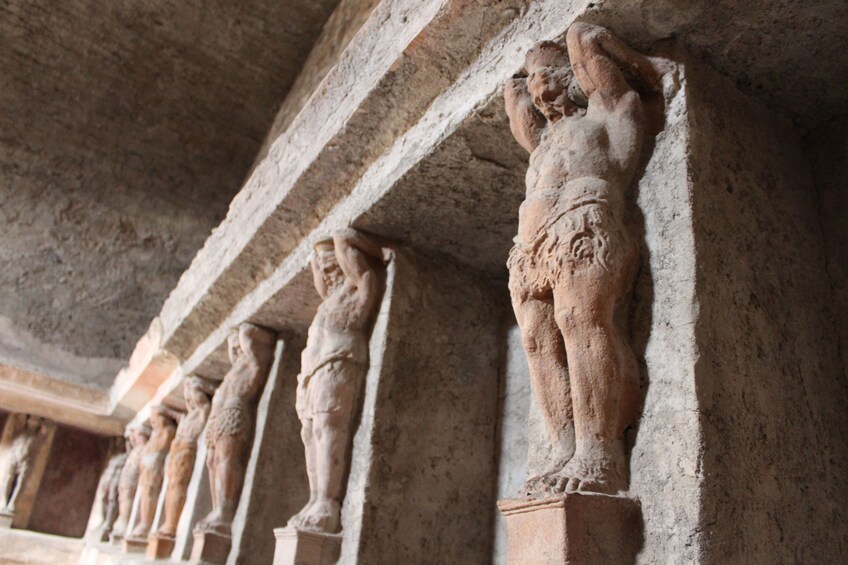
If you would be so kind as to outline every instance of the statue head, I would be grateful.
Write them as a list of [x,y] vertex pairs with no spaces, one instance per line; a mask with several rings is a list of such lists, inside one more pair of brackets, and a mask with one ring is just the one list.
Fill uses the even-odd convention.
[[315,261],[320,273],[325,288],[328,294],[344,283],[344,275],[339,265],[336,257],[334,243],[332,238],[326,238],[317,242],[314,247]]
[[149,418],[153,428],[157,429],[169,426],[175,423],[164,407],[158,406],[154,406],[151,410]]
[[39,429],[43,421],[44,420],[40,417],[32,415],[28,415],[26,421],[26,427],[29,432],[37,432]]
[[527,54],[525,60],[525,69],[528,74],[527,85],[534,104],[550,121],[554,122],[564,117],[578,113],[580,107],[586,105],[586,99],[574,77],[566,49],[557,43],[549,41],[537,43]]
[[210,398],[214,392],[214,387],[212,383],[196,375],[192,375],[184,380],[183,387],[183,394],[186,404],[189,409],[210,404]]
[[149,424],[146,420],[144,423],[130,428],[127,432],[128,443],[134,448],[145,444],[149,438],[151,433],[151,429]]

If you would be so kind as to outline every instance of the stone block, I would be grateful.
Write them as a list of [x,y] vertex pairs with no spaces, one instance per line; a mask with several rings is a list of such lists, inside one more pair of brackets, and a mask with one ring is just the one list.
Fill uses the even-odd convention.
[[0,528],[4,528],[7,529],[11,528],[14,518],[14,514],[2,512],[0,515]]
[[146,555],[149,560],[165,560],[170,559],[174,549],[176,541],[175,537],[157,533],[151,536],[150,537],[147,546]]
[[330,534],[305,531],[287,527],[274,529],[276,544],[273,565],[332,565],[338,560],[342,538],[341,534]]
[[122,548],[124,554],[131,554],[144,553],[148,543],[146,538],[140,538],[128,537],[123,539]]
[[192,550],[190,562],[193,564],[202,565],[208,564],[213,565],[222,565],[226,563],[232,544],[232,538],[213,532],[194,530],[194,544]]
[[529,498],[500,500],[498,506],[506,521],[508,544],[507,563],[513,565],[584,565],[601,564],[605,565],[632,564],[642,544],[642,529],[641,510],[639,502],[631,498],[590,493],[570,493],[535,499]]

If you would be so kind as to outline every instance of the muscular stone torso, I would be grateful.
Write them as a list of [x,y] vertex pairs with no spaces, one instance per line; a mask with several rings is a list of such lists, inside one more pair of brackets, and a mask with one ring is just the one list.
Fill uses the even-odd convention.
[[564,118],[549,125],[536,149],[532,152],[526,177],[527,195],[519,210],[519,242],[530,243],[545,228],[555,221],[558,216],[586,204],[601,203],[619,210],[623,205],[623,194],[630,180],[641,150],[642,123],[640,102],[636,92],[624,97],[615,109],[594,111],[590,100],[590,107],[585,116]]
[[345,360],[356,363],[366,363],[368,355],[368,337],[365,330],[366,322],[362,309],[356,302],[356,289],[346,282],[339,288],[331,292],[321,304],[308,332],[307,345],[302,355],[302,376],[309,376],[322,366],[334,360]]

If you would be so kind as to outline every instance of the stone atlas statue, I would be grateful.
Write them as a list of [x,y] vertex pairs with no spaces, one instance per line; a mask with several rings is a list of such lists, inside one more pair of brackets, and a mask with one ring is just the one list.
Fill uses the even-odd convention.
[[316,244],[312,261],[313,282],[322,302],[309,329],[306,347],[302,354],[301,372],[298,379],[296,408],[303,427],[301,434],[305,448],[310,497],[305,507],[288,522],[290,528],[336,534],[340,529],[340,511],[351,443],[353,418],[369,363],[369,335],[382,292],[382,264],[392,256],[371,238],[347,228]]
[[183,393],[187,410],[180,420],[175,437],[171,444],[167,473],[168,480],[164,506],[164,519],[157,532],[158,537],[174,538],[186,498],[189,482],[191,478],[195,463],[198,439],[204,428],[211,409],[211,397],[214,392],[214,384],[197,376],[190,376],[183,382]]
[[98,540],[107,541],[118,516],[118,490],[120,474],[126,462],[130,445],[128,440],[123,437],[114,437],[112,443],[111,455],[100,479],[96,493],[99,510],[98,523],[92,535],[96,535]]
[[212,501],[212,511],[196,525],[195,531],[213,533],[226,538],[231,536],[232,523],[240,497],[253,436],[258,401],[267,379],[274,355],[275,337],[273,333],[253,324],[243,323],[229,337],[229,354],[232,365],[213,397],[208,423],[206,427],[207,465]]
[[0,498],[0,512],[7,514],[15,514],[16,506],[19,496],[25,489],[34,466],[36,456],[42,440],[48,432],[47,423],[41,417],[25,414],[13,413],[9,415],[8,431],[4,435],[4,441],[0,449]]
[[176,421],[178,414],[163,406],[158,406],[151,410],[150,421],[152,428],[152,433],[144,448],[141,459],[137,495],[139,500],[138,509],[138,515],[135,526],[130,535],[132,539],[146,542],[149,533],[153,522],[159,497],[164,480],[164,464],[176,431]]
[[143,425],[129,429],[127,436],[130,450],[125,463],[121,471],[118,483],[118,517],[112,529],[112,539],[120,539],[125,536],[139,480],[140,467],[143,451],[151,432],[149,425],[146,421]]
[[526,197],[519,210],[519,229],[508,261],[511,297],[528,359],[533,390],[554,443],[573,421],[575,438],[574,454],[568,461],[527,480],[526,492],[532,495],[550,492],[585,491],[612,493],[627,489],[628,475],[623,444],[624,429],[637,419],[640,394],[636,361],[620,321],[630,295],[639,256],[638,245],[626,227],[625,191],[634,181],[648,127],[642,98],[631,82],[650,92],[659,90],[666,62],[638,54],[602,27],[577,22],[568,29],[565,48],[554,42],[538,43],[526,56],[524,72],[511,79],[505,90],[506,108],[514,138],[531,154],[526,179]]

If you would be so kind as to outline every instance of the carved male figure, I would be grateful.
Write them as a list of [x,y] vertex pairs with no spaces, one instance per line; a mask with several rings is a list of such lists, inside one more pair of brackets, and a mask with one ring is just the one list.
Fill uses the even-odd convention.
[[122,437],[113,438],[112,453],[99,481],[96,495],[100,513],[97,517],[98,521],[95,532],[99,539],[105,541],[111,533],[114,523],[118,516],[118,488],[120,475],[128,455],[129,442]]
[[0,449],[0,456],[2,460],[0,470],[0,511],[9,514],[15,514],[16,504],[19,496],[26,486],[27,481],[34,466],[35,458],[42,439],[48,434],[47,425],[42,418],[26,414],[14,413],[9,415],[9,420],[6,426],[10,428],[4,435],[4,441]]
[[577,22],[567,32],[567,51],[554,42],[539,43],[526,55],[525,76],[517,76],[506,86],[505,99],[511,130],[517,141],[532,154],[526,177],[527,195],[519,210],[519,229],[509,260],[511,297],[529,362],[533,389],[554,442],[573,419],[576,451],[564,467],[550,469],[527,482],[529,493],[582,490],[612,493],[627,488],[627,470],[622,439],[625,428],[637,418],[639,392],[637,366],[620,322],[638,263],[638,248],[625,226],[625,190],[633,182],[647,131],[642,98],[626,79],[636,80],[651,90],[659,89],[662,62],[637,54],[605,28]]
[[316,289],[323,300],[309,329],[306,347],[302,354],[301,372],[298,378],[297,411],[302,424],[301,436],[305,447],[311,497],[305,507],[289,521],[289,527],[331,533],[340,531],[340,510],[349,450],[352,439],[352,420],[369,363],[368,352],[369,331],[380,299],[382,282],[377,267],[390,258],[390,251],[382,249],[375,241],[352,229],[335,232],[332,237],[316,244],[312,264],[313,278]]
[[129,537],[139,540],[146,539],[152,525],[160,492],[164,479],[164,464],[176,431],[176,420],[179,414],[163,406],[158,406],[151,410],[150,421],[152,428],[152,433],[143,450],[140,466],[140,472],[138,484],[138,495],[139,501],[138,520]]
[[205,425],[211,409],[211,402],[210,398],[215,390],[211,383],[197,376],[191,376],[184,380],[183,390],[187,411],[180,421],[170,449],[170,457],[167,470],[168,482],[164,509],[165,515],[164,520],[157,533],[160,537],[174,538],[185,501],[188,487],[195,463],[198,439]]
[[225,536],[231,536],[231,527],[243,485],[250,447],[252,443],[257,405],[273,360],[275,337],[271,332],[249,323],[244,323],[229,338],[229,352],[232,366],[213,397],[208,423],[206,427],[207,465],[211,490],[212,511],[196,526],[196,530],[216,533]]
[[127,434],[130,450],[120,475],[118,485],[118,518],[113,527],[112,532],[113,539],[118,539],[124,537],[128,524],[139,480],[140,466],[144,449],[150,435],[150,425],[146,422],[141,425],[130,429]]

